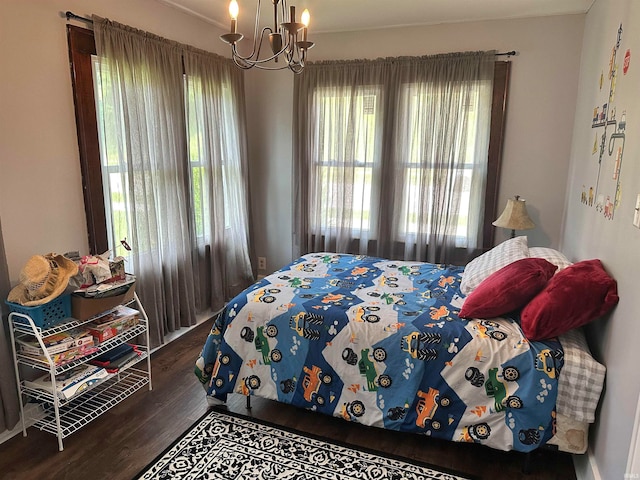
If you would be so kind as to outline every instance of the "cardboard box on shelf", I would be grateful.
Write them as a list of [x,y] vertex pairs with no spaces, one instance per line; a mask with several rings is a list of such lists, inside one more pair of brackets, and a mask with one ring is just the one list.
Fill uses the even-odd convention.
[[96,343],[101,343],[138,324],[139,322],[138,317],[134,317],[124,322],[126,323],[121,323],[116,326],[103,325],[97,326],[92,327],[90,330]]
[[100,343],[117,335],[121,332],[138,324],[139,322],[139,311],[122,305],[107,314],[97,318],[85,325],[93,337],[96,343]]
[[109,324],[113,326],[119,322],[123,322],[127,320],[131,317],[137,316],[140,312],[137,310],[124,305],[120,305],[112,310],[100,316],[93,318],[88,326],[94,325],[98,325]]
[[93,317],[98,316],[113,309],[119,305],[128,303],[134,299],[135,287],[135,283],[133,283],[124,294],[108,297],[92,298],[83,296],[75,293],[71,295],[71,313],[73,318],[82,321],[87,320]]
[[[77,328],[68,331],[47,336],[41,339],[49,354],[57,354],[75,347],[81,347],[87,345],[93,346],[94,342],[92,335],[87,329],[81,328]],[[16,339],[20,352],[28,355],[43,356],[44,354],[40,344],[34,336],[27,336],[25,337]]]
[[136,363],[141,356],[142,352],[137,345],[126,344],[122,344],[89,361],[90,364],[99,366],[105,368],[110,373],[114,373],[126,366]]
[[[109,373],[103,368],[95,366],[83,364],[68,371],[61,374],[56,375],[56,388],[57,394],[60,399],[67,400],[80,393],[86,389],[104,378],[108,377]],[[46,391],[53,394],[53,390],[50,373],[33,380],[24,382],[26,387]]]
[[[50,358],[56,366],[60,366],[96,352],[99,349],[92,343],[76,347],[71,348],[55,354],[50,354]],[[49,364],[45,355],[29,355],[27,356],[45,365]]]

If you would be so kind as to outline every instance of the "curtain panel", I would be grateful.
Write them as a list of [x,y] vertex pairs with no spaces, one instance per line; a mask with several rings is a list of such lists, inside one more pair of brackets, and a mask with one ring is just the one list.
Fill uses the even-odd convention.
[[495,51],[428,56],[310,63],[294,83],[294,116],[297,120],[294,130],[294,234],[299,253],[326,251],[376,255],[391,258],[449,264],[463,252],[471,252],[482,247],[483,204],[487,165]]
[[[110,204],[110,245],[120,245],[115,232],[126,231],[131,250],[128,254],[129,268],[137,277],[137,288],[150,320],[151,341],[153,346],[161,344],[166,333],[195,324],[197,310],[222,308],[225,296],[252,281],[248,250],[246,180],[246,151],[244,129],[244,94],[241,78],[234,76],[221,58],[94,15],[94,33],[98,58],[96,96],[99,105],[100,141],[105,202]],[[225,112],[220,106],[221,85],[225,84],[227,103],[234,105],[234,112]],[[219,169],[224,161],[231,166],[233,179]],[[196,84],[200,94],[196,100],[189,101]],[[235,137],[228,133],[227,122],[238,132]],[[224,212],[233,212],[232,218]]]
[[196,217],[197,234],[199,272],[209,277],[205,283],[208,287],[199,293],[200,302],[216,310],[220,309],[228,299],[239,293],[254,281],[250,261],[249,211],[247,149],[244,86],[244,76],[242,71],[231,64],[229,60],[192,48],[187,48],[183,53],[186,82],[185,100],[187,111],[188,148],[191,165],[200,164],[201,168],[192,169],[192,187],[195,193],[194,198],[199,198],[209,206],[205,209],[192,208]]
[[[17,389],[16,380],[8,318],[10,312],[7,306],[4,302],[0,302],[0,318],[2,321],[2,328],[0,328],[0,432],[13,429],[20,419],[20,407]],[[6,299],[11,289],[8,266],[3,239],[1,220],[0,223],[0,298]]]

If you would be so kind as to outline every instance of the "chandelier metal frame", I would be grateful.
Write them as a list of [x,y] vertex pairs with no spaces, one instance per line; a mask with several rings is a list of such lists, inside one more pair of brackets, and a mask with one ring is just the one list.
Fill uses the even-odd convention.
[[[289,69],[298,74],[302,72],[306,61],[307,51],[314,46],[314,42],[308,41],[307,32],[309,17],[308,9],[304,11],[300,22],[296,21],[295,5],[289,8],[289,15],[287,19],[287,9],[286,0],[271,0],[273,7],[273,27],[267,26],[260,28],[260,22],[261,0],[257,1],[252,53],[243,57],[238,51],[238,43],[244,38],[243,34],[237,32],[237,24],[238,8],[236,0],[230,2],[231,31],[220,36],[221,40],[230,45],[234,63],[240,68],[245,69],[256,68],[266,70],[276,70]],[[268,37],[272,55],[260,59],[263,41]],[[276,66],[272,63],[278,63],[281,58],[286,64]],[[278,22],[279,12],[280,7],[283,22]]]

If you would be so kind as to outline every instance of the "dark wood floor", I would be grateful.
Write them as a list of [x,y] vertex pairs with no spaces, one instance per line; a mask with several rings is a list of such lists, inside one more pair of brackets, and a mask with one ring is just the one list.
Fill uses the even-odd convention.
[[[64,440],[64,450],[59,453],[55,436],[29,427],[27,437],[19,435],[0,445],[0,478],[5,479],[110,480],[131,479],[194,423],[207,409],[204,391],[192,373],[194,363],[211,325],[207,322],[189,332],[154,354],[152,358],[153,391],[143,389]],[[392,454],[471,474],[482,479],[573,480],[575,476],[571,456],[549,450],[533,454],[532,472],[526,476],[521,473],[523,454],[497,451],[477,445],[439,441],[421,436],[381,430],[351,423],[271,401],[254,398],[250,415],[278,424],[351,444]],[[231,394],[227,407],[230,411],[246,414],[244,397]]]

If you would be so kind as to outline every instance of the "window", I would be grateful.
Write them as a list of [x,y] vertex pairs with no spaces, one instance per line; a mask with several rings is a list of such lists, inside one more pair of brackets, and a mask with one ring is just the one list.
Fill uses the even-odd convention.
[[[340,225],[339,212],[345,189],[351,203],[351,224],[354,233],[374,230],[373,205],[378,202],[375,185],[380,183],[380,156],[378,152],[382,131],[379,121],[382,115],[378,108],[382,101],[382,87],[367,86],[354,89],[318,88],[314,93],[317,112],[318,155],[315,163],[320,216],[312,228],[318,233],[327,233],[322,230]],[[416,84],[404,84],[400,96],[400,115],[404,119],[397,139],[408,139],[402,158],[403,178],[400,241],[412,241],[420,229],[431,229],[432,216],[425,215],[421,206],[422,201],[435,195],[434,186],[437,182],[436,176],[444,165],[424,161],[424,157],[430,157],[430,138],[423,133],[434,129],[426,112],[425,105],[432,105],[439,110],[442,99]],[[456,245],[466,248],[472,181],[477,169],[477,159],[474,154],[478,136],[478,120],[476,99],[480,94],[491,95],[491,81],[477,82],[477,84],[460,109],[460,116],[465,118],[466,142],[464,160],[461,165],[448,172],[452,180],[463,184],[457,210]]]
[[[318,156],[315,164],[319,205],[317,207],[321,213],[319,220],[313,227],[316,231],[321,231],[323,227],[336,227],[339,223],[341,200],[350,202],[351,222],[354,231],[370,231],[374,219],[371,213],[371,204],[377,201],[374,185],[379,181],[379,148],[375,140],[380,137],[379,112],[381,89],[376,87],[364,87],[354,90],[318,89],[315,94],[315,101],[319,105],[317,122],[319,126]],[[346,200],[343,195],[344,182],[347,178],[352,187]]]
[[[116,107],[118,100],[110,97],[104,98],[103,91],[99,86],[104,82],[110,81],[109,75],[103,75],[105,66],[101,67],[96,56],[92,54],[91,59],[95,99],[99,141],[100,145],[103,192],[105,200],[104,204],[106,217],[110,220],[106,223],[109,249],[117,256],[128,257],[128,251],[121,242],[129,237],[130,214],[131,210],[128,206],[127,197],[128,188],[127,161],[122,156],[126,155],[127,149],[119,147],[119,141],[125,141],[126,137],[117,130],[117,125],[124,124],[120,119],[116,120],[119,111]],[[110,87],[104,90],[106,95],[113,91]]]
[[[210,178],[219,179],[222,185],[225,225],[226,230],[231,228],[232,211],[231,186],[241,184],[242,177],[238,167],[240,162],[230,162],[224,160],[237,156],[237,151],[233,148],[240,143],[236,129],[230,128],[224,128],[224,142],[216,147],[225,150],[221,163],[214,166],[215,172],[207,172],[208,166],[204,159],[206,155],[206,149],[211,147],[207,142],[204,130],[207,126],[205,110],[205,96],[202,83],[198,78],[184,75],[185,87],[186,123],[192,193],[193,211],[196,235],[200,244],[209,244],[211,240],[208,232],[212,231],[210,206],[213,202],[211,189],[208,182]],[[220,87],[220,103],[221,107],[220,118],[232,118],[234,114],[234,102],[229,85],[223,83]],[[215,128],[221,129],[224,127],[216,126]]]
[[[120,144],[125,136],[118,133],[116,125],[123,123],[115,120],[120,115],[117,98],[102,98],[101,89],[96,87],[109,75],[101,77],[101,68],[95,54],[95,44],[92,31],[68,25],[68,37],[73,74],[76,114],[90,252],[96,254],[115,248],[116,254],[126,256],[128,252],[119,244],[122,239],[128,238],[133,215],[127,198],[129,175],[126,165],[126,145]],[[212,214],[209,210],[214,192],[222,192],[224,197],[223,208],[225,228],[230,229],[233,221],[245,213],[231,211],[238,202],[234,187],[244,182],[238,158],[238,147],[241,143],[234,121],[215,129],[224,130],[220,144],[214,146],[208,141],[204,130],[208,128],[205,111],[207,103],[202,83],[185,75],[184,82],[186,137],[189,161],[192,210],[195,235],[200,245],[209,245]],[[236,106],[231,85],[223,82],[220,88],[220,118],[230,119],[237,117]],[[204,160],[209,150],[213,148],[221,149],[223,159],[234,159],[209,168]],[[211,173],[210,168],[217,169]]]
[[195,222],[195,229],[197,238],[202,239],[210,228],[207,212],[207,206],[210,202],[209,193],[204,187],[206,182],[205,177],[205,164],[202,157],[202,147],[204,143],[204,139],[199,129],[195,128],[198,122],[198,118],[203,118],[202,109],[202,105],[198,101],[201,97],[197,82],[190,81],[189,78],[185,77],[185,96],[187,128],[187,137],[191,176],[191,180],[193,189],[193,211]]
[[[99,254],[110,250],[113,255],[128,256],[127,271],[136,275],[137,291],[147,306],[153,345],[161,344],[164,334],[196,323],[196,311],[217,310],[230,298],[253,281],[248,251],[249,247],[245,163],[244,100],[241,73],[227,59],[100,18],[93,26],[104,47],[105,57],[96,59],[94,32],[69,25],[67,27],[90,253]],[[131,247],[131,253],[120,243],[124,238]]]
[[[477,105],[480,96],[491,96],[491,81],[477,81],[465,97],[458,110],[459,115],[466,122],[461,126],[465,131],[466,145],[459,149],[463,157],[462,162],[458,162],[454,168],[449,169],[436,153],[430,151],[433,142],[441,141],[424,136],[424,132],[438,131],[438,127],[430,124],[433,119],[426,114],[427,105],[436,110],[444,109],[441,98],[415,84],[403,85],[400,100],[400,114],[407,120],[401,124],[404,130],[399,133],[398,138],[409,139],[402,156],[403,180],[400,236],[397,240],[405,242],[415,242],[415,236],[422,229],[428,231],[432,229],[432,209],[421,208],[424,203],[436,195],[435,186],[442,182],[460,182],[462,186],[456,204],[457,227],[454,233],[457,248],[466,248],[470,242],[468,225],[470,216],[471,196],[474,175],[484,174],[484,170],[475,154],[480,129]],[[441,178],[443,170],[448,178]],[[431,159],[425,162],[424,158]]]
[[492,51],[428,57],[320,63],[309,67],[303,76],[295,78],[297,120],[295,140],[295,232],[301,254],[312,251],[332,251],[441,262],[445,260],[462,262],[493,243],[492,220],[495,214],[509,63],[496,61]]

